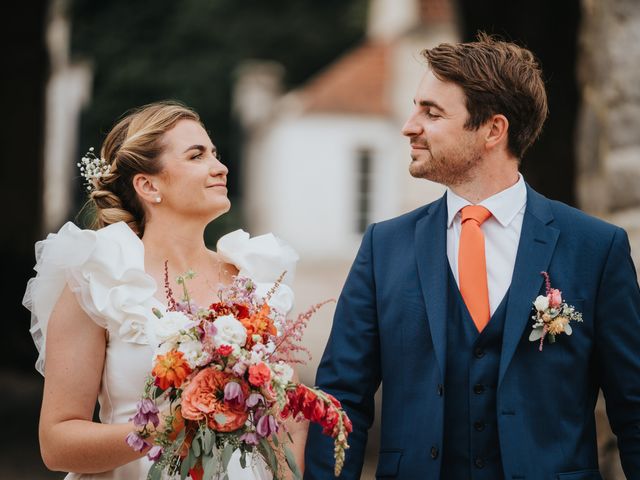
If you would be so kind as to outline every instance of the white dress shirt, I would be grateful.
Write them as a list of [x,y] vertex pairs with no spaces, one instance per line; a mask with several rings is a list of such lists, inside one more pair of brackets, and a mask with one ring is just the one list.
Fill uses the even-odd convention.
[[[487,264],[487,269],[490,312],[492,316],[503,299],[511,283],[527,200],[527,189],[523,178],[520,173],[518,182],[512,186],[478,203],[490,211],[492,216],[483,223],[481,227],[485,238],[485,256]],[[459,288],[458,256],[461,227],[461,216],[460,209],[472,203],[456,195],[452,190],[447,189],[447,205],[448,213],[447,236],[447,254],[449,263],[457,284]]]

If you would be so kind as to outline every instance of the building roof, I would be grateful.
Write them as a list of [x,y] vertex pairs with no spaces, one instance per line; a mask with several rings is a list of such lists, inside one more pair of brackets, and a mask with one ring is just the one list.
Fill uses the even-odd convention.
[[368,41],[358,46],[341,57],[326,69],[315,76],[299,91],[306,112],[320,112],[343,113],[374,115],[385,115],[391,113],[388,98],[390,75],[390,58],[391,48],[388,44]]

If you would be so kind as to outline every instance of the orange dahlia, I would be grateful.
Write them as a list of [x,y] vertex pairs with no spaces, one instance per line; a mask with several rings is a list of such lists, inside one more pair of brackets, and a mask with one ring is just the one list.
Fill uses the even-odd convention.
[[224,397],[225,386],[230,382],[238,383],[244,399],[248,397],[249,389],[247,383],[214,368],[205,368],[196,375],[182,393],[181,398],[181,407],[182,415],[185,419],[198,421],[206,418],[208,424],[211,429],[222,432],[228,432],[236,430],[244,425],[248,417],[244,402],[239,403],[225,402]]
[[157,355],[156,362],[151,374],[155,377],[155,384],[162,389],[165,390],[170,387],[179,387],[187,376],[191,373],[191,369],[186,361],[183,357],[183,353],[175,350],[171,350],[166,355]]
[[267,336],[269,335],[273,336],[277,334],[277,330],[272,320],[269,315],[270,313],[270,307],[265,302],[259,311],[247,318],[240,319],[240,321],[247,330],[247,348],[250,348],[254,344],[252,336],[256,334],[262,336],[265,341]]

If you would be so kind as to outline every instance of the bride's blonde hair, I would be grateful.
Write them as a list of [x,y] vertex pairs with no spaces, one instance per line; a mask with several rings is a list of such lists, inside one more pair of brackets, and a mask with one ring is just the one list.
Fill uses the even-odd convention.
[[133,231],[141,237],[144,232],[146,213],[133,186],[133,178],[136,174],[141,173],[153,175],[162,172],[163,166],[159,158],[163,150],[162,139],[163,135],[174,127],[178,121],[187,119],[201,123],[199,115],[191,109],[175,101],[161,101],[142,106],[127,113],[111,130],[104,141],[99,155],[110,167],[109,172],[94,179],[89,202],[93,204],[95,212],[94,228],[100,228],[121,221],[125,221]]

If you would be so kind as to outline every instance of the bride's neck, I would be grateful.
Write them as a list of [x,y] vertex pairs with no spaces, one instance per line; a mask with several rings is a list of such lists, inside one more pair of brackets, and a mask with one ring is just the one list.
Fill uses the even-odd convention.
[[168,260],[171,270],[181,272],[193,267],[210,258],[211,254],[204,242],[204,227],[201,223],[177,222],[165,222],[158,220],[147,222],[142,239],[145,249],[145,262],[163,263]]

